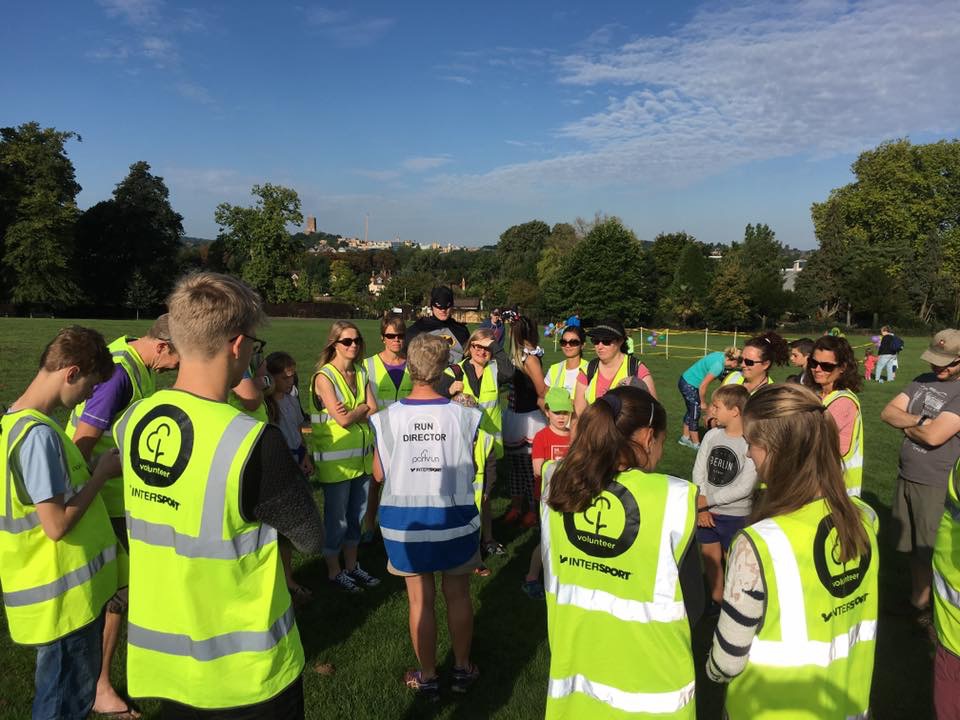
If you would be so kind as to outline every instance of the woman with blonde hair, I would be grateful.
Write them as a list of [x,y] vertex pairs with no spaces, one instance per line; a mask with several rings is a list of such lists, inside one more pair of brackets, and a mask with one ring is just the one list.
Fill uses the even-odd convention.
[[[357,550],[361,534],[361,520],[365,513],[372,469],[373,439],[366,419],[377,409],[361,360],[364,353],[364,342],[358,327],[350,321],[338,320],[332,325],[311,383],[310,404],[315,471],[324,493],[325,558],[330,582],[348,593],[360,593],[364,587],[375,587],[380,581],[359,567]],[[344,568],[340,564],[341,549],[344,557]]]
[[741,350],[734,346],[730,346],[721,351],[709,353],[689,367],[678,380],[678,388],[685,402],[686,410],[683,420],[682,436],[678,443],[693,448],[698,448],[700,442],[699,427],[702,407],[707,405],[707,393],[710,383],[716,379],[721,380],[729,371],[734,370],[741,364]]
[[691,549],[695,526],[697,488],[691,483],[655,471],[663,451],[668,418],[662,405],[646,391],[630,386],[613,388],[584,410],[569,451],[544,486],[541,545],[547,606],[547,629],[551,653],[546,718],[556,719],[647,717],[692,719],[696,716],[695,676],[690,630],[703,608],[703,587],[698,553]]
[[759,477],[768,486],[747,527],[732,543],[721,613],[707,667],[708,678],[730,684],[726,697],[726,713],[731,720],[791,717],[805,719],[867,717],[875,650],[879,558],[876,535],[877,517],[870,507],[846,494],[836,424],[817,395],[799,384],[779,384],[759,389],[748,402],[744,414],[744,434]]

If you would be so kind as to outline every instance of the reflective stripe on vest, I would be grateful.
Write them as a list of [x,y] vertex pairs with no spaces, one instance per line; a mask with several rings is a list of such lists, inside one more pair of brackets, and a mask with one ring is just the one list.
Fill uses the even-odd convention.
[[[467,536],[475,533],[480,528],[480,518],[478,514],[468,524],[458,527],[442,529],[399,530],[381,526],[381,534],[385,540],[408,543],[431,542],[441,542]],[[470,495],[463,504],[469,504],[474,502],[474,497]]]
[[940,520],[935,542],[932,567],[933,573],[933,617],[939,643],[951,653],[960,656],[960,563],[957,559],[960,554],[960,496],[957,485],[960,480],[960,459],[948,478],[945,508]]
[[28,605],[42,602],[56,598],[72,588],[77,587],[89,581],[108,563],[116,559],[117,555],[116,544],[104,549],[86,564],[62,576],[56,580],[41,586],[17,591],[3,591],[3,601],[6,606],[13,607]]
[[[503,423],[500,390],[498,386],[498,368],[496,360],[491,360],[484,368],[480,377],[479,391],[475,394],[471,384],[465,375],[469,360],[465,360],[459,364],[464,374],[462,381],[464,394],[474,398],[483,414],[480,428],[493,437],[493,446],[496,459],[503,458],[504,450],[502,435],[502,427]],[[456,377],[449,367],[444,373],[451,377]]]
[[[596,371],[586,387],[585,398],[588,404],[595,402],[597,398],[597,386],[601,371],[601,365],[598,363]],[[630,356],[624,354],[623,361],[615,373],[608,387],[608,390],[616,387],[622,380],[626,379],[629,365]]]
[[366,421],[355,423],[343,428],[326,409],[318,406],[319,398],[315,390],[319,375],[323,375],[331,384],[338,402],[349,412],[364,402],[368,385],[367,374],[362,364],[354,364],[356,391],[351,391],[341,373],[330,364],[326,364],[313,376],[309,401],[311,414],[312,432],[308,442],[315,462],[315,477],[322,483],[345,481],[372,472],[373,438]]
[[[558,387],[567,389],[570,394],[572,399],[575,393],[576,383],[575,379],[573,389],[565,388],[565,373],[567,372],[566,361],[562,361],[552,365],[547,372],[548,384],[551,387]],[[579,372],[586,372],[588,364],[587,360],[581,358],[579,365]]]
[[855,404],[857,412],[852,433],[850,446],[846,454],[842,455],[842,459],[844,470],[844,479],[848,496],[861,496],[863,473],[863,436],[864,432],[861,408],[858,396],[848,390],[837,390],[830,393],[822,400],[824,407],[828,408],[832,403],[841,398],[847,398]]
[[412,389],[412,381],[405,365],[404,367],[400,387],[396,386],[381,357],[377,354],[368,358],[363,362],[366,370],[368,385],[374,396],[378,411],[385,409],[395,402],[408,396]]
[[201,640],[194,640],[185,634],[166,633],[141,627],[133,623],[128,623],[128,642],[138,647],[175,656],[183,656],[206,662],[238,653],[267,651],[276,646],[295,626],[294,611],[292,605],[280,616],[268,630],[261,632],[242,631],[224,634]]
[[548,691],[551,698],[558,699],[576,692],[582,693],[616,709],[629,713],[660,714],[674,713],[680,711],[693,700],[695,692],[695,680],[678,691],[657,693],[631,693],[590,680],[582,675],[576,675],[561,679],[550,679]]

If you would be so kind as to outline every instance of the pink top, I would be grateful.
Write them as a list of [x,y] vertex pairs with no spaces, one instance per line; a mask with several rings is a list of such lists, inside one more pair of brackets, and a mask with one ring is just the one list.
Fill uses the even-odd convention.
[[[610,388],[613,377],[605,377],[598,366],[596,376],[596,399],[601,398]],[[641,362],[636,373],[636,377],[642,380],[651,375],[649,369]],[[577,382],[582,385],[587,386],[587,377],[585,372],[581,371],[578,376]]]
[[877,363],[877,355],[872,355],[865,357],[864,361],[863,361],[866,373],[869,376],[873,374],[875,367]]
[[840,450],[841,455],[845,454],[849,451],[852,440],[854,426],[858,413],[857,405],[847,397],[841,397],[830,404],[827,409],[837,424],[839,431]]

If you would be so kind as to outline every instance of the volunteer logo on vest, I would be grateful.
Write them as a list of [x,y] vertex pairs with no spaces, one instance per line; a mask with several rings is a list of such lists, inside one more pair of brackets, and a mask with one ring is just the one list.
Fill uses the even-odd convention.
[[133,430],[131,441],[131,464],[135,473],[144,484],[155,487],[167,487],[174,484],[180,478],[186,467],[192,454],[194,439],[194,431],[192,422],[185,412],[179,408],[168,404],[164,404],[156,407],[145,415]]
[[729,448],[722,446],[712,448],[708,457],[707,481],[711,486],[722,487],[731,483],[739,473],[740,469],[737,455]]
[[607,558],[619,556],[628,550],[635,540],[639,531],[640,515],[636,500],[626,487],[613,481],[594,501],[583,513],[564,513],[564,529],[568,539],[572,545],[590,556]]
[[439,429],[435,419],[427,415],[414,416],[407,425],[401,437],[403,443],[413,443],[418,447],[411,454],[411,472],[442,472],[442,461],[436,444],[446,442],[447,437],[446,433]]
[[839,554],[840,548],[832,517],[828,515],[820,521],[815,538],[813,551],[815,568],[820,582],[831,595],[837,598],[844,598],[855,592],[860,586],[865,578],[871,562],[871,551],[869,547],[861,557],[846,565],[839,562]]

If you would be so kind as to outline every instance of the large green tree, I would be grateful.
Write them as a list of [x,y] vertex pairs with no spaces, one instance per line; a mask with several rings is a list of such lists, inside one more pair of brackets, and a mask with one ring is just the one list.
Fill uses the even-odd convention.
[[497,255],[500,266],[501,277],[506,280],[534,280],[537,275],[537,266],[541,252],[551,233],[550,226],[538,219],[523,224],[512,226],[501,234],[497,247]]
[[[895,140],[861,154],[852,166],[855,181],[832,191],[828,199],[811,207],[819,247],[817,261],[819,271],[843,282],[830,293],[830,302],[851,307],[854,312],[879,317],[900,316],[925,323],[948,322],[960,317],[960,282],[955,261],[958,229],[960,225],[960,141],[955,140],[915,146],[907,140]],[[810,295],[817,282],[807,278],[799,286]],[[801,277],[811,271],[808,264]]]
[[677,262],[673,280],[660,299],[660,305],[667,319],[678,322],[683,326],[687,326],[701,319],[707,302],[709,275],[706,258],[699,243],[692,242],[686,245]]
[[747,304],[753,314],[757,316],[764,327],[769,319],[776,320],[785,309],[787,304],[787,298],[782,288],[783,284],[782,266],[783,262],[783,246],[776,240],[774,231],[765,224],[748,224],[745,229],[743,243],[739,248],[747,281]]
[[558,278],[548,286],[548,292],[565,297],[564,311],[578,310],[585,319],[596,321],[605,317],[616,317],[628,325],[633,325],[649,318],[654,310],[655,294],[654,279],[649,271],[649,259],[633,232],[625,227],[619,219],[614,217],[595,225],[586,237],[564,258]]
[[267,183],[253,186],[251,193],[258,199],[252,208],[221,203],[215,210],[215,220],[221,229],[218,239],[222,241],[228,268],[239,275],[260,293],[269,302],[285,302],[297,299],[299,293],[291,277],[291,272],[299,257],[301,246],[291,235],[287,227],[302,225],[301,203],[296,191],[282,186]]
[[161,298],[175,281],[180,265],[183,233],[182,216],[173,210],[163,178],[152,174],[148,162],[139,161],[132,164],[127,175],[115,188],[111,199],[98,203],[84,212],[77,223],[76,238],[78,277],[88,301],[101,307],[118,307],[125,304],[136,275],[148,280]]
[[62,306],[76,302],[79,292],[74,280],[73,227],[78,214],[75,199],[81,188],[76,181],[74,169],[64,147],[70,139],[81,139],[76,133],[42,127],[37,122],[29,122],[16,127],[0,128],[0,262],[0,293],[17,303]]
[[743,328],[750,318],[750,309],[747,303],[748,279],[741,247],[735,242],[725,253],[711,279],[708,299],[707,319],[711,326],[724,329]]

